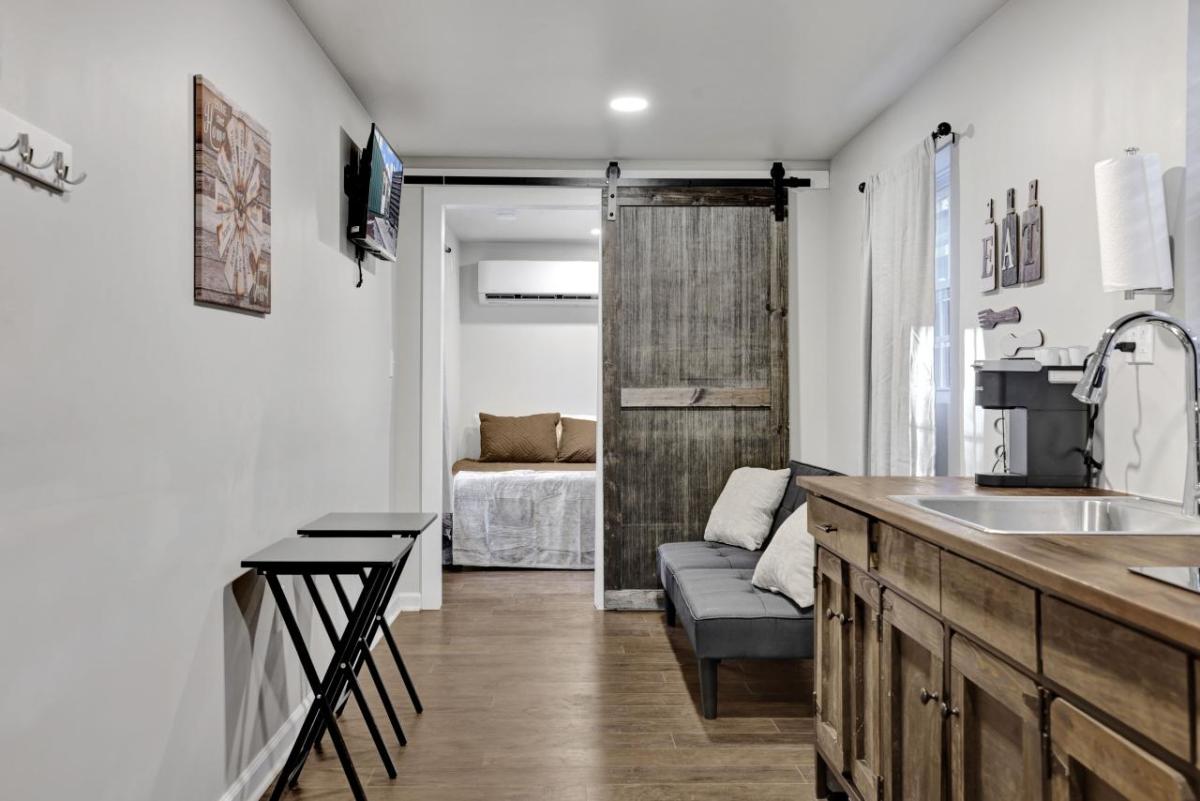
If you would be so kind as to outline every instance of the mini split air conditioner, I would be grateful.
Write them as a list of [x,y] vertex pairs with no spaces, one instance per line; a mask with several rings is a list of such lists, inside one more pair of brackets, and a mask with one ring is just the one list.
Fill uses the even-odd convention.
[[478,262],[478,296],[481,304],[500,305],[595,305],[599,298],[599,280],[598,263],[593,261],[562,261],[489,260]]

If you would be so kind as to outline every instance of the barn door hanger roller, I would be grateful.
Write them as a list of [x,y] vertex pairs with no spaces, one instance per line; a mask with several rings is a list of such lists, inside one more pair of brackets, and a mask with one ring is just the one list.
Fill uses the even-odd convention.
[[615,221],[617,212],[617,186],[621,173],[619,165],[617,161],[611,161],[608,165],[606,172],[607,209],[606,216],[608,221]]

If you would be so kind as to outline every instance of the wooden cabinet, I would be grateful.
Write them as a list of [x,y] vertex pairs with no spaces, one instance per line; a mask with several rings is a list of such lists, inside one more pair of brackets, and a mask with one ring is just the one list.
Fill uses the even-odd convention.
[[868,569],[869,549],[869,519],[863,515],[816,496],[811,496],[807,502],[808,528],[817,543],[833,551],[850,564],[864,570]]
[[961,635],[955,634],[951,641],[949,698],[943,702],[943,713],[949,721],[950,801],[1041,801],[1044,797],[1043,746],[1041,732],[1041,696],[1035,683]]
[[1051,783],[1051,801],[1193,801],[1194,797],[1185,776],[1060,698],[1051,704],[1049,733],[1052,758]]
[[977,543],[956,553],[953,542],[903,530],[875,516],[881,506],[831,502],[810,495],[809,525],[818,544],[816,579],[816,706],[817,780],[835,779],[854,801],[1196,801],[1200,780],[1200,658],[1187,642],[1165,641],[1141,622],[1118,620],[1062,598],[1063,586],[1045,586],[1012,565],[985,564]]
[[1191,711],[1189,701],[1190,664],[1185,653],[1128,627],[1053,598],[1046,598],[1042,605],[1042,627],[1043,671],[1046,677],[1073,691],[1097,708],[1116,717],[1184,759],[1191,757]]
[[913,536],[885,524],[877,525],[874,566],[877,574],[909,597],[936,611],[940,609],[941,587],[939,549]]
[[941,610],[943,617],[958,630],[969,632],[978,639],[984,641],[1031,671],[1037,671],[1037,597],[1033,589],[968,560],[944,551],[941,556]]
[[881,717],[884,801],[940,801],[942,797],[942,717],[944,646],[944,633],[940,622],[900,596],[885,589],[882,594],[883,626],[881,657],[882,704]]
[[879,799],[882,779],[881,741],[880,737],[881,693],[880,655],[883,628],[880,585],[865,572],[850,567],[848,587],[851,615],[849,651],[850,665],[850,730],[849,735],[850,766],[847,772],[853,785],[864,798]]
[[814,616],[815,640],[815,731],[817,743],[832,768],[839,773],[845,770],[848,759],[847,719],[850,681],[847,656],[848,623],[846,591],[846,565],[825,549],[818,549]]

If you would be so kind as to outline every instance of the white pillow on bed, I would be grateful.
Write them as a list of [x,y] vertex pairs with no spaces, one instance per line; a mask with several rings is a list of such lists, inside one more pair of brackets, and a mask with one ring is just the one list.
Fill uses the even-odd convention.
[[758,562],[752,577],[752,583],[761,589],[787,596],[802,608],[812,606],[814,597],[813,572],[815,553],[815,542],[807,529],[807,513],[806,504],[801,504],[780,526]]
[[741,467],[733,471],[711,511],[703,539],[755,550],[759,549],[769,533],[775,513],[784,495],[791,473],[790,469],[772,470],[763,468]]

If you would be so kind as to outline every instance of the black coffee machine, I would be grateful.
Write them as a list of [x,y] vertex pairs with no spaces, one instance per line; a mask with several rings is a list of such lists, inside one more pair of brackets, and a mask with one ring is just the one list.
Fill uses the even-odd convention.
[[976,362],[975,401],[978,407],[1004,411],[1004,472],[976,473],[976,485],[995,487],[1043,487],[1082,488],[1090,486],[1092,460],[1088,452],[1090,407],[1074,398],[1071,393],[1083,372],[1083,366],[1046,366],[1033,359],[1018,358]]

